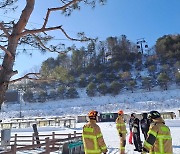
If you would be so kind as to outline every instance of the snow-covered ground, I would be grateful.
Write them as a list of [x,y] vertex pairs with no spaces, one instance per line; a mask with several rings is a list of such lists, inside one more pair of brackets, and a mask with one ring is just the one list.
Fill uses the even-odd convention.
[[20,109],[22,112],[22,116],[26,117],[39,116],[47,116],[76,115],[80,115],[87,114],[88,111],[94,109],[98,110],[100,112],[116,112],[120,109],[123,109],[126,113],[135,112],[140,112],[153,110],[164,111],[172,111],[176,113],[180,107],[180,89],[174,89],[176,90],[160,91],[146,92],[124,93],[114,96],[89,97],[85,94],[84,90],[79,90],[80,98],[76,99],[61,100],[42,103],[32,103],[22,102],[20,107],[20,104],[14,104],[10,105],[4,104],[2,107],[2,111],[0,114],[0,119],[5,119],[15,117],[19,117]]
[[[9,105],[5,104],[2,107],[2,111],[0,114],[0,118],[4,121],[14,117],[19,117],[21,111],[23,116],[29,118],[27,117],[43,116],[47,117],[52,116],[64,116],[69,115],[74,116],[87,114],[88,111],[94,109],[100,112],[116,112],[120,109],[123,109],[125,113],[137,112],[139,113],[144,111],[157,110],[161,112],[164,111],[171,111],[175,112],[177,119],[173,120],[166,120],[167,125],[170,127],[173,140],[173,148],[174,154],[180,154],[180,121],[178,111],[180,108],[180,89],[176,89],[172,90],[164,91],[142,92],[128,93],[123,93],[114,97],[112,96],[108,96],[94,97],[90,98],[85,95],[84,90],[79,90],[80,98],[76,99],[62,100],[50,102],[42,103],[33,103],[21,102],[21,104],[13,104]],[[108,147],[109,154],[119,153],[119,140],[116,128],[115,127],[115,123],[99,123],[106,143]],[[73,133],[74,130],[81,133],[82,129],[83,123],[79,123],[75,129],[62,128],[56,127],[48,127],[38,128],[40,134],[42,132],[50,134],[53,131],[60,133],[67,133],[65,132]],[[12,129],[12,134],[32,134],[32,127],[27,129]],[[127,143],[126,150],[127,154],[135,154],[139,152],[133,152],[134,146]],[[141,136],[141,137],[143,141],[143,136]]]
[[[115,123],[113,122],[107,122],[103,123],[98,123],[98,124],[100,127],[103,134],[104,139],[106,144],[108,148],[108,154],[119,154],[119,147],[120,143],[118,134],[116,128]],[[180,119],[177,119],[173,120],[166,120],[166,124],[170,127],[171,133],[173,140],[173,154],[180,154],[180,130]],[[78,123],[76,128],[70,128],[72,129],[67,128],[51,127],[42,127],[38,129],[39,131],[39,133],[45,134],[49,134],[54,131],[56,133],[71,133],[75,132],[73,131],[82,132],[82,128],[84,124],[85,123]],[[28,128],[30,129],[13,129],[12,131],[12,135],[16,133],[19,135],[31,135],[33,131],[32,128]],[[126,153],[129,154],[138,154],[138,152],[134,152],[134,145],[129,145],[127,141],[126,147]],[[26,153],[27,154],[34,154],[38,152],[36,151],[26,151],[22,152],[18,152],[18,154]],[[144,139],[142,133],[141,136],[142,142]],[[127,129],[129,133],[129,130],[128,126],[127,124]],[[128,142],[128,135],[130,134],[127,134],[127,140]],[[57,153],[59,152],[54,152],[54,154]]]

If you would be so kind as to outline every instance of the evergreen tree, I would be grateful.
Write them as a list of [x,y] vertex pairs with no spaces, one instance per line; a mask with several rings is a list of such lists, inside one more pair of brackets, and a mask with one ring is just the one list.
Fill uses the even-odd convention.
[[95,96],[96,92],[96,88],[97,89],[95,84],[92,82],[90,82],[87,87],[86,91],[87,95],[91,97],[94,96]]
[[175,80],[177,85],[180,85],[180,71],[179,71],[175,73]]
[[66,87],[62,85],[58,87],[58,92],[57,90],[58,98],[63,99],[65,98],[66,88]]
[[155,72],[156,68],[155,65],[152,65],[148,67],[149,74],[152,76],[156,75],[155,74]]
[[137,83],[136,84],[136,80],[132,79],[127,83],[128,89],[130,89],[133,94],[133,91]]
[[101,83],[102,83],[104,78],[104,74],[105,73],[101,72],[97,74],[96,77],[96,82]]
[[85,74],[82,74],[79,79],[78,86],[79,84],[79,87],[83,88],[87,86],[87,83]]
[[38,101],[39,102],[45,102],[47,98],[47,91],[42,90],[39,92]]
[[149,90],[150,91],[151,90],[152,82],[152,78],[150,77],[143,77],[142,80],[142,84],[143,88],[145,88]]
[[160,73],[157,80],[158,80],[158,82],[162,89],[163,88],[165,90],[167,90],[167,87],[168,83],[170,80],[169,76],[165,73]]
[[23,100],[28,102],[32,102],[33,100],[33,95],[32,91],[26,91],[23,95]]
[[120,90],[121,90],[122,86],[119,82],[115,81],[113,81],[110,85],[110,93],[114,95],[115,95],[119,94]]
[[78,98],[79,97],[78,94],[77,90],[73,87],[71,87],[67,90],[66,94],[66,98]]
[[104,83],[103,83],[99,85],[98,88],[98,92],[103,95],[104,95],[108,92],[108,88],[106,84]]

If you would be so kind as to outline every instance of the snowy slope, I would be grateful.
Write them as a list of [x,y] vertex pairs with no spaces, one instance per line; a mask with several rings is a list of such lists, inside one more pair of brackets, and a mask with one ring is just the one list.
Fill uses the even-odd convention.
[[139,112],[153,110],[155,109],[161,111],[172,111],[177,112],[180,107],[180,89],[174,89],[176,90],[160,91],[147,92],[125,93],[115,96],[87,97],[83,91],[80,92],[81,96],[80,98],[76,99],[61,100],[57,101],[42,103],[33,103],[21,102],[21,108],[19,104],[10,105],[4,104],[2,107],[2,111],[0,114],[1,119],[5,119],[15,117],[19,117],[20,107],[24,117],[35,116],[45,116],[74,115],[78,115],[87,114],[88,110],[95,109],[101,112],[117,112],[117,110],[122,109],[126,112]]

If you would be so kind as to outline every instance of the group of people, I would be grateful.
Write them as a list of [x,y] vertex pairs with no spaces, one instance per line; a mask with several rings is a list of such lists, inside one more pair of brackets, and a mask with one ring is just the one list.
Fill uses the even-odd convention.
[[[160,114],[158,111],[150,111],[152,112],[142,114],[143,118],[140,120],[137,118],[135,113],[132,113],[130,117],[129,124],[130,133],[129,134],[129,144],[134,144],[135,148],[134,151],[138,151],[142,154],[150,153],[151,154],[173,154],[172,147],[172,140],[170,131],[169,127],[165,125],[165,123]],[[100,153],[106,154],[108,150],[103,138],[100,127],[95,123],[98,121],[98,112],[93,110],[88,113],[89,121],[88,123],[84,125],[83,130],[82,136],[85,154],[102,154]],[[126,124],[124,118],[124,113],[122,110],[118,111],[118,116],[116,120],[116,127],[119,135],[120,141],[120,154],[125,154],[126,138],[127,133]],[[140,126],[144,136],[144,140],[145,138],[143,145],[140,136]]]
[[[130,131],[129,140],[129,144],[133,144],[134,142],[135,147],[134,151],[142,152],[142,142],[140,136],[140,126],[141,128],[142,133],[144,136],[145,141],[147,138],[150,125],[152,119],[148,119],[147,114],[148,113],[143,113],[142,116],[143,117],[140,121],[136,116],[135,113],[132,113],[130,117],[129,124]],[[132,140],[133,138],[133,142]]]

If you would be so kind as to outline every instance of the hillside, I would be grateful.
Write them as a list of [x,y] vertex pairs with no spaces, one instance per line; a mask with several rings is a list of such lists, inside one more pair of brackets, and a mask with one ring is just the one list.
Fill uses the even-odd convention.
[[20,107],[20,104],[13,104],[9,105],[5,104],[2,107],[2,111],[0,114],[1,119],[3,119],[15,117],[19,117],[20,113],[20,108],[23,116],[27,117],[38,116],[46,116],[69,115],[78,115],[87,114],[88,111],[92,109],[98,110],[100,112],[117,112],[117,110],[122,109],[127,113],[134,112],[138,112],[154,110],[165,111],[172,111],[177,114],[178,110],[180,107],[180,89],[175,89],[164,91],[142,92],[141,91],[133,93],[129,93],[125,92],[121,94],[114,96],[89,97],[86,94],[84,89],[79,89],[80,98],[63,100],[56,101],[52,101],[41,103],[34,103],[22,102]]
[[54,58],[49,58],[42,63],[40,70],[40,75],[38,78],[40,82],[32,80],[26,80],[20,84],[12,84],[7,88],[20,90],[24,92],[23,99],[27,102],[42,102],[60,100],[76,98],[80,97],[80,93],[77,92],[79,88],[85,88],[88,96],[92,97],[108,95],[117,95],[125,91],[130,93],[135,91],[144,90],[153,91],[160,87],[162,91],[169,89],[174,84],[178,89],[180,85],[180,50],[179,45],[180,39],[180,35],[170,35],[164,36],[158,39],[156,45],[152,48],[145,49],[149,52],[142,53],[140,49],[137,49],[137,45],[126,38],[125,34],[119,37],[108,37],[104,42],[90,42],[87,46],[79,48],[73,46],[66,49],[68,54],[61,54]]

